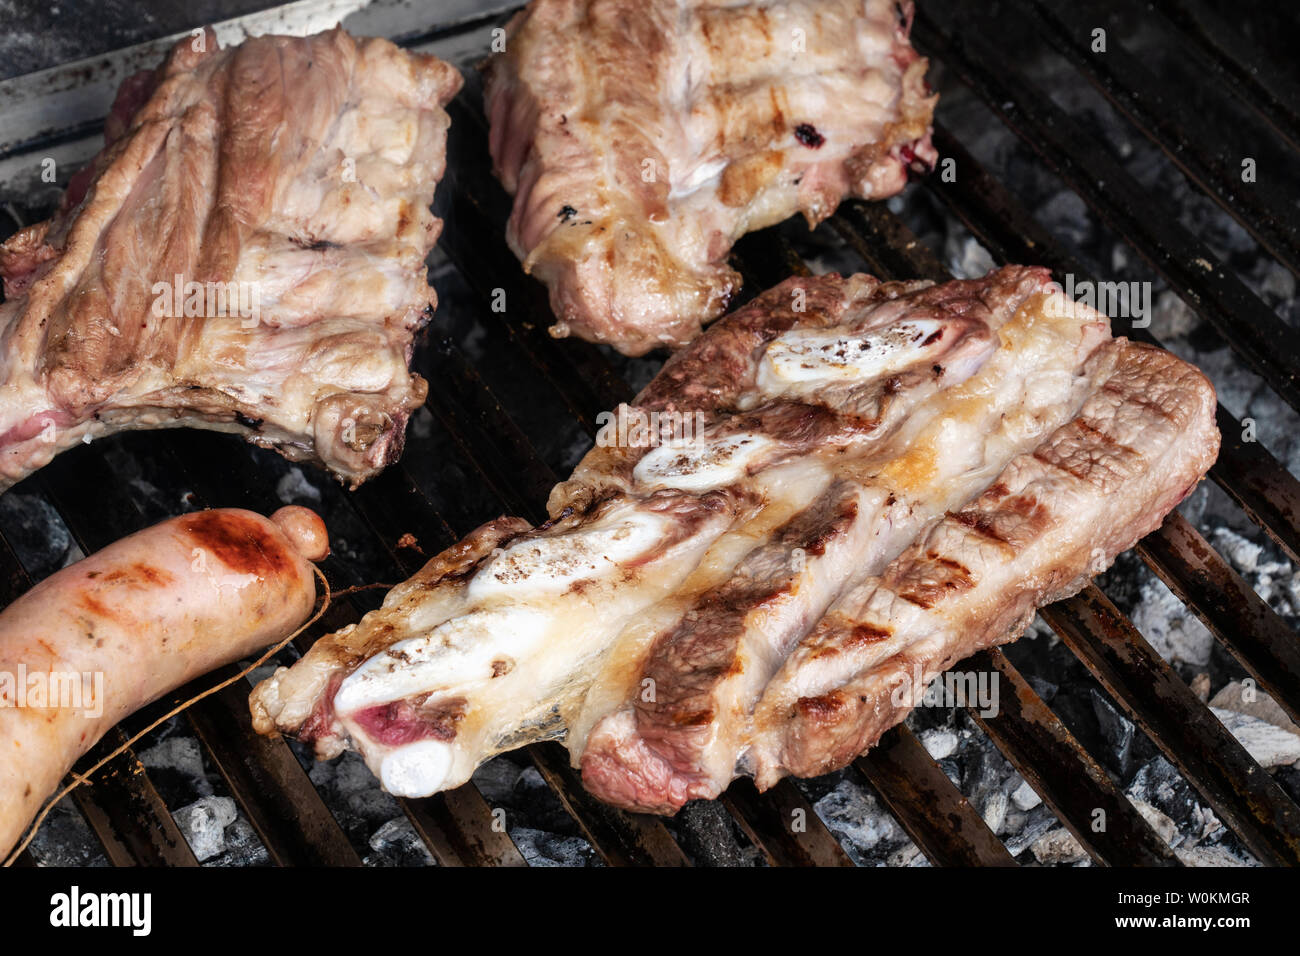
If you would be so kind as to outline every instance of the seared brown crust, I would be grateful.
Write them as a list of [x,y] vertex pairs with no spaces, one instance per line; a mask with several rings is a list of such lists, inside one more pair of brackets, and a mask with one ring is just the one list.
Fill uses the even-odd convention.
[[[621,406],[617,413],[649,417],[658,412],[698,417],[706,427],[746,428],[755,415],[768,416],[775,427],[763,430],[777,437],[791,456],[827,445],[834,436],[867,435],[880,425],[892,393],[914,382],[912,378],[890,383],[860,383],[845,390],[825,389],[815,407],[784,400],[749,410],[765,345],[792,329],[832,329],[887,303],[897,303],[899,311],[941,317],[948,323],[967,322],[970,330],[980,323],[999,324],[1031,295],[1041,292],[1050,280],[1050,272],[1038,267],[1008,266],[980,278],[935,285],[927,281],[883,282],[868,275],[793,277],[768,290],[709,329],[687,348],[675,353],[629,406]],[[634,467],[651,449],[647,444],[599,442],[578,465],[570,479],[554,487],[548,502],[548,512],[555,516],[567,507],[582,508],[594,498],[628,489]],[[873,386],[879,390],[869,397],[849,391]],[[911,376],[934,372],[928,367]]]
[[925,63],[909,45],[911,0],[783,0],[779,3],[727,5],[659,0],[535,0],[508,25],[505,49],[489,61],[486,94],[497,175],[516,199],[506,236],[527,270],[548,285],[557,321],[551,332],[605,342],[629,354],[686,344],[708,320],[722,313],[741,283],[724,260],[737,237],[801,211],[812,226],[828,216],[846,195],[881,199],[903,188],[909,168],[925,169],[937,159],[928,139],[934,100],[924,82]]
[[427,209],[444,167],[443,144],[449,120],[441,107],[461,85],[458,72],[434,58],[401,51],[384,39],[357,40],[337,30],[310,37],[258,37],[222,51],[212,33],[178,43],[160,69],[125,83],[107,128],[107,145],[85,176],[75,179],[56,218],[18,234],[0,248],[0,268],[9,298],[0,312],[7,339],[6,400],[0,408],[0,487],[16,480],[74,442],[118,429],[191,425],[237,431],[294,459],[315,458],[356,484],[399,456],[406,418],[425,398],[426,384],[407,370],[414,335],[434,305],[423,262],[442,225]]
[[975,651],[1019,638],[1038,607],[1075,594],[1121,553],[1160,525],[1167,513],[1192,490],[1216,457],[1219,443],[1213,387],[1198,370],[1165,351],[1119,339],[1106,348],[1114,369],[1076,417],[1032,452],[1013,461],[989,489],[969,505],[949,515],[886,570],[845,595],[791,655],[755,710],[754,735],[759,784],[768,787],[782,775],[813,776],[845,765],[907,716],[928,681]]

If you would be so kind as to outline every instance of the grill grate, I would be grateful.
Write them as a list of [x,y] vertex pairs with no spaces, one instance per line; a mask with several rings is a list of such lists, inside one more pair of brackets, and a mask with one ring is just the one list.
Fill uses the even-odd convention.
[[[402,579],[486,517],[505,511],[539,521],[556,476],[554,443],[594,435],[597,414],[631,398],[647,367],[581,342],[552,340],[545,290],[522,274],[502,235],[510,202],[491,176],[478,85],[472,77],[451,111],[448,173],[437,199],[446,225],[440,247],[468,288],[481,342],[472,353],[459,337],[435,337],[418,351],[416,365],[429,381],[429,434],[410,436],[404,459],[354,494],[320,485],[331,535],[347,547],[322,565],[332,588]],[[921,2],[915,33],[918,48],[961,78],[1289,404],[1300,409],[1298,336],[1131,179],[1117,162],[991,44],[995,19],[967,9],[941,27]],[[1078,658],[1263,863],[1300,863],[1300,810],[1095,586],[1042,612]],[[181,500],[192,506],[242,506],[268,513],[281,504],[273,480],[287,465],[226,435],[178,432],[128,434],[63,455],[21,486],[53,505],[81,549],[91,551],[168,515]],[[587,795],[558,744],[527,747],[526,756],[601,860],[610,865],[679,865],[740,860],[743,836],[769,865],[853,865],[800,788],[788,780],[761,796],[747,780],[736,783],[716,804],[691,806],[671,822],[608,808]],[[979,653],[967,666],[998,673],[1006,688],[998,715],[973,719],[1099,864],[1179,865],[1174,853],[1001,650]],[[359,865],[362,858],[288,742],[257,737],[251,730],[245,690],[236,685],[191,707],[184,717],[275,864]],[[1300,258],[1294,224],[1270,212],[1279,196],[1235,188],[1208,132],[1185,107],[1157,116],[1153,107],[1181,100],[1126,55],[1099,61],[1077,51],[1079,15],[1063,16],[1043,0],[1015,0],[1014,6],[1274,256],[1293,270]],[[1300,652],[1292,630],[1177,512],[1137,547],[1140,556],[1292,717],[1300,717]],[[899,726],[854,765],[928,859],[935,864],[1015,865],[1013,856],[907,727]],[[75,802],[113,865],[197,863],[139,757],[129,749],[74,792]],[[1039,263],[1081,276],[1088,274],[946,130],[938,128],[935,145],[961,169],[954,183],[932,176],[923,187],[1000,261]],[[1240,441],[1238,422],[1220,405],[1223,451],[1211,477],[1290,557],[1300,563],[1300,483],[1259,444]],[[523,865],[526,860],[473,782],[457,791],[398,803],[439,865]],[[1159,0],[1157,5],[1225,83],[1273,128],[1277,154],[1292,155],[1300,130],[1282,78],[1254,71],[1248,47],[1207,24],[1202,5]],[[866,269],[886,278],[949,278],[945,267],[886,206],[848,202],[830,226]],[[741,240],[732,259],[751,295],[809,267],[773,228]],[[388,31],[420,49],[457,41],[472,50],[505,15],[464,15],[424,33]],[[378,601],[373,591],[342,598],[296,645],[301,653],[320,635],[354,622]],[[81,764],[83,768],[199,687],[181,689],[116,728]],[[32,577],[7,542],[0,538],[0,604],[30,588]],[[489,382],[515,379],[538,396],[534,418],[512,417]],[[1149,342],[1152,336],[1116,320],[1117,331]],[[511,311],[497,314],[489,303],[503,289]],[[122,456],[139,471],[140,482],[123,481]],[[1099,807],[1109,822],[1099,833],[1092,825]],[[409,533],[419,549],[398,544]]]

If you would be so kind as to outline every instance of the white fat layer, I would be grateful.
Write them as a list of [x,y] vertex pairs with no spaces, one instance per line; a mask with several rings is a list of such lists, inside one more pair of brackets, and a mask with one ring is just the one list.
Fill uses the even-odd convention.
[[548,614],[522,606],[507,606],[494,609],[478,609],[447,621],[426,634],[398,642],[367,660],[342,682],[334,699],[335,708],[341,714],[351,713],[372,705],[486,681],[493,677],[493,661],[505,659],[517,660],[539,648],[551,620]]
[[672,488],[698,493],[734,484],[746,478],[748,467],[777,446],[774,441],[758,433],[742,432],[719,437],[706,434],[687,440],[660,445],[640,459],[633,471],[634,480],[646,489]]
[[669,521],[656,513],[631,512],[610,523],[599,523],[567,534],[522,539],[490,559],[474,578],[468,589],[468,599],[475,603],[502,597],[521,602],[536,597],[562,594],[578,582],[606,577],[620,564],[653,552],[669,532]]
[[865,382],[895,373],[919,361],[927,348],[921,344],[945,327],[943,321],[919,318],[902,321],[856,334],[839,331],[796,329],[781,335],[768,345],[759,366],[756,384],[761,391],[769,394],[787,391],[792,387],[817,387],[838,382]]

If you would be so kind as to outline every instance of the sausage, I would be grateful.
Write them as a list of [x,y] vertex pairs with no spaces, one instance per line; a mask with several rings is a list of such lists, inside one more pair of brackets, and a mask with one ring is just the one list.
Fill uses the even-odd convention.
[[175,517],[127,537],[45,579],[0,613],[0,859],[7,855],[37,811],[75,763],[107,730],[137,709],[214,668],[241,659],[289,635],[309,618],[315,603],[315,577],[311,563],[328,555],[328,537],[322,520],[308,509],[290,506],[268,517],[240,509],[206,510]]

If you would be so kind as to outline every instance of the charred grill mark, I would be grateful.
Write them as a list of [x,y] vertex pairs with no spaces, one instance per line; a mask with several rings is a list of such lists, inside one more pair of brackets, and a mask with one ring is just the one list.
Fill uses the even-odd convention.
[[955,513],[950,513],[950,517],[965,527],[985,538],[999,544],[1009,546],[1011,542],[1006,537],[1002,535],[986,513],[975,511],[964,511]]
[[802,697],[796,702],[794,711],[791,715],[792,719],[805,718],[814,723],[829,723],[837,719],[844,710],[847,703],[841,691],[833,690],[828,693],[817,697]]
[[[102,583],[110,583],[139,588],[150,587],[162,587],[172,584],[175,580],[173,575],[161,569],[140,562],[136,562],[128,567],[117,569],[103,575]],[[87,575],[98,575],[97,571]]]
[[556,217],[563,222],[566,222],[574,218],[577,214],[577,210],[570,205],[566,204],[560,209]]
[[83,592],[77,596],[77,605],[94,617],[109,620],[119,620],[119,615],[98,599],[94,594]]
[[899,593],[899,597],[925,610],[931,609],[934,603],[928,595],[916,591],[910,590]]
[[859,623],[852,628],[846,643],[851,647],[858,647],[865,646],[889,639],[892,635],[892,630],[887,627],[880,627],[865,623]]
[[1032,454],[1033,458],[1051,468],[1069,475],[1082,483],[1089,484],[1094,484],[1094,477],[1087,467],[1092,462],[1085,462],[1073,463],[1071,458],[1058,456],[1040,447],[1034,450]]
[[825,527],[817,529],[814,535],[803,541],[803,553],[807,554],[820,555],[826,554],[826,547],[830,542],[843,535],[858,517],[858,501],[846,501],[841,503],[840,508],[836,513],[835,519]]
[[675,714],[671,717],[673,725],[681,727],[701,727],[710,725],[714,718],[714,712],[711,708],[682,714]]
[[252,574],[264,579],[295,572],[296,566],[288,551],[265,525],[257,520],[227,511],[200,511],[180,519],[180,528],[192,539],[194,546],[212,554],[230,569],[240,573]]

